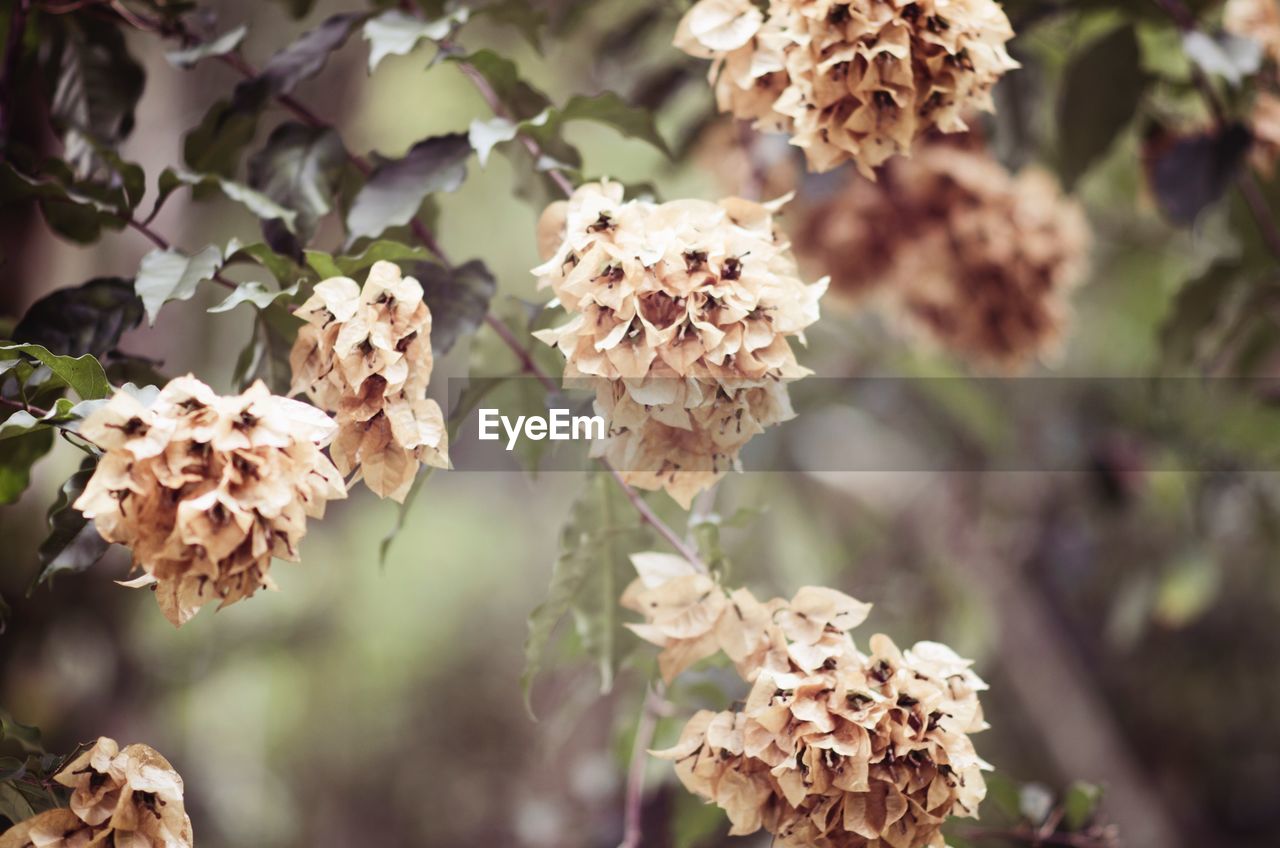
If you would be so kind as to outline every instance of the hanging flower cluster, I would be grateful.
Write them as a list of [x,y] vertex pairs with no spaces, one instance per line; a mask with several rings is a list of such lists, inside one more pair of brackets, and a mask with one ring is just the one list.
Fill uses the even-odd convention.
[[115,846],[119,848],[191,848],[193,842],[191,824],[184,807],[182,779],[164,757],[146,745],[137,744],[121,749],[114,740],[104,737],[55,775],[54,781],[71,790],[70,808],[50,810],[21,823],[0,837],[0,848],[89,848],[93,846]]
[[1280,158],[1280,79],[1276,75],[1280,62],[1280,6],[1272,0],[1228,0],[1224,14],[1224,28],[1231,34],[1257,42],[1263,48],[1270,67],[1259,77],[1259,91],[1255,97],[1249,122],[1253,143],[1249,158],[1250,164],[1266,178],[1270,179]]
[[849,301],[871,294],[882,295],[910,328],[918,329],[950,349],[977,362],[1011,369],[1053,349],[1069,316],[1067,295],[1084,275],[1091,239],[1087,220],[1079,204],[1063,195],[1052,176],[1031,168],[1015,176],[983,151],[935,142],[921,146],[912,159],[891,163],[878,183],[857,179],[832,198],[808,210],[797,235],[797,250],[803,258],[833,269],[832,292]]
[[847,631],[863,622],[870,607],[832,589],[806,587],[790,599],[761,603],[744,588],[729,594],[679,557],[643,553],[633,558],[640,576],[625,592],[622,604],[644,615],[644,623],[631,626],[640,636],[662,647],[660,662],[667,680],[699,659],[724,651],[752,688],[741,710],[696,713],[685,727],[677,745],[654,755],[672,761],[685,788],[725,809],[735,836],[767,830],[781,846],[828,848],[919,848],[945,845],[939,829],[950,816],[974,817],[985,794],[984,763],[977,755],[969,735],[986,727],[977,695],[986,685],[948,647],[927,641],[902,652],[884,634],[871,637],[868,655],[858,651]]
[[764,129],[785,132],[806,154],[811,170],[824,171],[851,160],[866,174],[896,154],[908,154],[915,139],[931,129],[949,133],[966,130],[964,116],[976,110],[993,110],[991,90],[1004,73],[1018,66],[1004,46],[1015,35],[1007,17],[996,0],[876,0],[856,3],[827,0],[771,0],[765,13],[749,0],[701,0],[682,18],[674,44],[691,55],[714,60],[710,71],[719,108]]
[[608,455],[631,484],[650,489],[664,488],[687,508],[693,496],[736,465],[740,449],[754,435],[792,415],[783,382],[808,374],[797,362],[789,340],[817,320],[825,280],[809,286],[801,282],[789,246],[773,219],[778,206],[732,198],[717,203],[686,199],[662,204],[624,199],[620,184],[605,182],[582,185],[568,201],[549,206],[539,223],[539,242],[548,261],[533,271],[571,316],[566,325],[534,334],[566,357],[565,380],[591,383],[597,390],[597,411],[610,423],[607,438],[594,446],[598,455]]
[[87,418],[80,432],[105,450],[96,469],[74,507],[93,520],[104,539],[128,546],[144,576],[125,585],[152,585],[161,610],[178,627],[212,601],[227,606],[273,585],[267,573],[273,556],[296,561],[307,518],[322,517],[326,501],[347,496],[341,476],[321,450],[336,430],[331,419],[310,405],[272,395],[260,381],[238,396],[221,396],[191,375],[170,381],[149,405],[123,390]]
[[430,336],[431,315],[418,280],[403,276],[395,263],[380,261],[372,266],[363,288],[351,278],[339,277],[322,281],[296,314],[307,322],[300,330],[290,356],[293,377],[291,393],[304,392],[316,405],[337,415],[338,433],[330,452],[343,476],[357,471],[374,494],[403,502],[421,465],[448,468],[447,433],[439,404],[425,396],[433,365]]

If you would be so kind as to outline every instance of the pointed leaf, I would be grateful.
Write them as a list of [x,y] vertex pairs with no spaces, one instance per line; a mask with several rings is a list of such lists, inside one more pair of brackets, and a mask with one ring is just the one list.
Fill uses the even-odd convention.
[[241,25],[211,40],[178,50],[167,51],[164,56],[173,66],[184,69],[190,68],[202,60],[228,54],[237,49],[248,32],[247,25]]
[[347,217],[348,245],[362,238],[375,238],[389,228],[409,223],[428,196],[436,192],[452,192],[462,184],[466,175],[466,160],[472,151],[465,134],[456,133],[431,138],[418,142],[400,159],[382,160],[354,199]]
[[161,307],[169,301],[190,299],[202,281],[212,278],[222,264],[221,250],[215,246],[209,246],[193,256],[188,256],[176,250],[154,250],[143,258],[135,283],[135,290],[142,300],[150,322],[154,324]]

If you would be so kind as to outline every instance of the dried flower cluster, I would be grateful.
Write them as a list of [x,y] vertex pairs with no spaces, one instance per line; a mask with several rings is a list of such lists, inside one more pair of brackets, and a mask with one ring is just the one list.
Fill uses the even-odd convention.
[[53,809],[26,821],[0,837],[0,848],[88,848],[92,846],[113,846],[117,848],[189,848],[193,844],[191,824],[184,808],[182,779],[164,757],[146,745],[137,744],[121,749],[114,740],[103,737],[56,775],[55,781],[71,790],[70,809]]
[[333,420],[310,405],[272,395],[260,381],[238,396],[220,396],[192,375],[172,380],[149,405],[123,390],[86,419],[81,432],[105,451],[75,508],[94,521],[102,538],[128,546],[144,576],[125,585],[152,585],[161,609],[174,625],[184,624],[206,604],[215,600],[226,606],[273,585],[267,573],[273,556],[296,561],[307,518],[322,517],[327,500],[346,497],[342,478],[320,449],[334,434]]
[[808,286],[800,280],[789,246],[773,219],[778,206],[733,198],[720,201],[624,202],[621,185],[607,182],[582,185],[569,200],[548,207],[539,224],[539,243],[548,261],[534,270],[542,287],[550,287],[571,317],[565,325],[534,334],[566,357],[566,382],[591,384],[597,391],[596,410],[610,423],[607,440],[594,446],[598,455],[608,455],[632,484],[650,489],[664,488],[687,508],[693,496],[735,466],[740,449],[754,435],[792,415],[784,382],[808,374],[797,362],[789,340],[815,321],[826,280]]
[[1067,296],[1085,271],[1091,238],[1082,207],[1063,195],[1051,175],[1032,168],[1014,176],[985,152],[937,143],[922,146],[911,160],[899,160],[886,169],[879,184],[855,178],[842,192],[808,211],[796,238],[799,255],[833,270],[832,292],[849,301],[871,294],[881,295],[907,323],[963,356],[980,363],[1013,369],[1053,349],[1069,316]]
[[766,14],[749,0],[701,0],[683,17],[674,44],[693,56],[714,60],[710,72],[719,108],[765,129],[785,132],[805,152],[812,170],[825,171],[851,159],[866,175],[894,155],[908,153],[915,139],[932,128],[948,133],[966,130],[965,115],[975,110],[992,110],[991,89],[1004,73],[1019,66],[1004,47],[1014,34],[1006,14],[995,0],[877,0],[856,3],[827,0],[771,0]]
[[1238,36],[1251,39],[1262,45],[1268,58],[1274,63],[1280,64],[1280,5],[1273,0],[1227,0],[1224,13],[1224,26],[1227,31]]
[[290,393],[304,392],[316,405],[337,415],[338,433],[330,452],[343,476],[357,470],[374,494],[403,502],[421,465],[448,468],[447,433],[439,404],[425,396],[433,365],[430,337],[431,315],[418,280],[402,276],[398,265],[381,260],[372,267],[363,288],[351,278],[339,277],[322,281],[296,314],[307,322],[300,330],[290,357],[293,379]]
[[677,557],[646,553],[633,558],[640,576],[624,593],[623,604],[645,615],[645,623],[631,626],[642,637],[662,647],[661,668],[668,679],[695,662],[723,650],[752,688],[741,710],[694,714],[674,747],[654,755],[675,762],[677,774],[688,790],[721,806],[733,824],[731,835],[746,835],[765,828],[783,846],[826,848],[919,848],[945,845],[939,830],[949,816],[975,817],[985,791],[982,762],[968,735],[986,728],[977,694],[987,687],[947,646],[926,642],[902,652],[884,634],[871,637],[868,655],[858,651],[847,631],[864,621],[870,607],[832,589],[806,587],[789,600],[758,601],[744,588],[727,595],[714,581]]

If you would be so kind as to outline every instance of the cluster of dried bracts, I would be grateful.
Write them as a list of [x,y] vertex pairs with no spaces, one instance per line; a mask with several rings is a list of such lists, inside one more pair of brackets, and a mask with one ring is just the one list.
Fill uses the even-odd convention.
[[273,556],[295,561],[308,518],[321,518],[327,501],[347,496],[342,478],[322,450],[337,429],[331,418],[311,405],[273,395],[259,382],[240,395],[221,396],[192,376],[172,380],[149,404],[123,390],[85,420],[81,433],[105,451],[75,507],[93,520],[104,539],[129,546],[142,576],[126,585],[152,586],[161,609],[171,622],[181,626],[211,601],[227,606],[272,585],[268,572]]
[[559,348],[566,360],[565,378],[572,383],[586,381],[597,389],[596,409],[610,423],[606,440],[595,445],[632,484],[646,489],[664,488],[683,506],[735,466],[740,449],[754,435],[792,415],[784,382],[809,373],[797,363],[790,341],[817,320],[826,279],[809,286],[801,281],[788,242],[773,218],[778,207],[734,198],[717,202],[686,200],[663,203],[624,199],[621,185],[607,182],[581,186],[569,200],[551,205],[538,224],[546,262],[534,270],[542,287],[550,287],[571,318],[564,326],[536,333],[541,340]]
[[659,665],[668,680],[695,662],[723,651],[752,689],[741,709],[716,713],[702,710],[688,722],[677,745],[655,755],[674,762],[678,777],[690,791],[724,808],[737,836],[766,829],[780,845],[808,848],[920,848],[945,845],[939,829],[950,816],[974,817],[986,790],[982,770],[988,767],[977,755],[969,735],[985,728],[977,693],[986,686],[947,646],[926,642],[902,652],[884,634],[871,637],[868,653],[860,652],[847,631],[863,622],[870,607],[832,589],[807,587],[790,600],[759,601],[745,588],[729,593],[680,558],[644,553],[633,558],[640,576],[624,593],[623,604],[645,616],[632,630],[662,648]]
[[448,468],[446,431],[440,406],[425,396],[433,365],[431,342],[431,315],[418,280],[403,276],[395,263],[380,261],[373,266],[363,287],[345,276],[322,281],[296,314],[308,323],[301,328],[290,358],[293,376],[292,393],[304,392],[320,408],[335,413],[339,431],[329,453],[344,476],[356,471],[375,494],[403,502],[421,465]]
[[897,159],[883,167],[879,182],[855,179],[834,196],[804,211],[797,237],[797,250],[805,260],[832,271],[832,294],[847,303],[872,298],[887,305],[907,327],[977,363],[1012,369],[1053,351],[1069,315],[1068,295],[1086,270],[1091,237],[1081,205],[1063,195],[1053,176],[1034,168],[1014,175],[978,146],[934,140],[917,146],[911,159]]
[[700,0],[684,17],[677,32],[675,45],[691,55],[714,60],[710,72],[720,110],[754,121],[758,128],[786,133],[804,151],[811,169],[823,172],[849,160],[867,175],[891,157],[908,152],[916,138],[933,129],[948,133],[966,130],[965,116],[977,110],[992,110],[991,89],[1004,73],[1018,66],[1004,47],[1014,33],[1001,6],[994,0],[874,0],[854,3],[829,0],[770,0],[764,13],[750,0]]
[[0,836],[0,848],[92,848],[191,848],[193,842],[191,824],[184,807],[182,779],[165,758],[147,745],[135,744],[121,749],[114,740],[103,737],[92,747],[64,767],[53,780],[71,790],[69,807],[50,810],[28,819]]

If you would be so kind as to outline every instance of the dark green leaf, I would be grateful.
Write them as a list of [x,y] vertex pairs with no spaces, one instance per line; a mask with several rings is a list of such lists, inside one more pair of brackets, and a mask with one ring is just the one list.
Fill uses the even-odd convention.
[[13,824],[17,824],[35,815],[35,812],[25,797],[18,790],[13,783],[4,780],[0,785],[0,816],[6,818]]
[[290,93],[300,83],[314,76],[322,70],[330,55],[344,44],[354,28],[367,17],[367,13],[341,13],[330,16],[317,27],[305,33],[295,41],[272,56],[256,77],[244,81],[237,85],[232,98],[232,108],[238,111],[254,112],[261,109],[269,98]]
[[322,277],[344,276],[356,278],[378,261],[402,262],[416,260],[425,260],[429,254],[424,248],[389,240],[377,240],[369,244],[360,254],[334,257],[320,251],[306,251],[307,263]]
[[7,740],[12,740],[18,743],[25,751],[33,753],[44,753],[41,741],[41,733],[36,727],[25,725],[15,721],[11,714],[0,707],[0,741]]
[[608,689],[621,655],[620,644],[626,631],[621,626],[617,606],[621,580],[632,572],[627,555],[637,548],[644,536],[634,521],[634,513],[618,501],[620,493],[606,474],[599,473],[592,476],[584,493],[574,505],[561,535],[560,554],[554,566],[548,596],[530,615],[525,646],[525,667],[521,680],[526,706],[532,716],[531,691],[532,685],[544,662],[544,657],[557,624],[569,613],[573,612],[577,631],[585,649],[599,661],[603,688]]
[[587,120],[609,126],[625,136],[646,141],[669,157],[671,152],[656,128],[653,113],[629,104],[612,91],[592,96],[576,95],[559,110],[553,109],[526,122],[522,129],[526,126],[540,134],[550,130],[558,132],[559,126],[570,121]]
[[1249,130],[1241,124],[1229,124],[1210,132],[1187,136],[1177,136],[1158,131],[1150,135],[1144,144],[1144,156],[1148,180],[1163,212],[1173,223],[1185,226],[1193,224],[1206,209],[1221,198],[1239,173],[1253,141]]
[[228,246],[226,264],[251,260],[268,270],[282,287],[290,287],[298,283],[308,273],[291,258],[275,251],[269,245],[259,243],[244,246],[238,245]]
[[78,357],[56,355],[39,344],[20,344],[0,345],[0,358],[10,359],[12,354],[24,354],[48,367],[55,376],[79,395],[82,400],[93,400],[107,397],[112,391],[101,364],[94,356],[86,354]]
[[61,16],[65,26],[65,38],[50,117],[62,136],[65,158],[80,175],[88,175],[98,167],[97,150],[99,146],[112,147],[129,135],[134,125],[134,110],[144,88],[145,76],[142,68],[129,53],[120,29],[89,16]]
[[413,503],[434,469],[429,466],[418,473],[405,498],[397,507],[396,519],[392,527],[379,543],[379,566],[385,566],[388,553],[392,544],[403,528]]
[[117,347],[122,334],[140,325],[144,312],[140,298],[136,294],[131,281],[119,278],[95,278],[79,286],[59,289],[33,304],[13,331],[14,339],[42,345],[55,354],[76,356],[88,353],[100,357]]
[[1074,781],[1068,789],[1063,801],[1064,823],[1070,831],[1080,831],[1089,825],[1095,816],[1103,793],[1098,786],[1082,781]]
[[301,321],[276,302],[259,311],[255,317],[253,333],[249,343],[238,358],[233,375],[233,382],[238,388],[243,389],[257,380],[262,380],[274,394],[288,395],[292,377],[289,355]]
[[211,245],[193,256],[188,256],[176,250],[155,250],[144,256],[135,281],[135,290],[142,300],[150,321],[153,325],[163,304],[170,301],[191,299],[201,282],[212,278],[222,264],[222,254],[219,248]]
[[1123,26],[1094,41],[1074,56],[1065,72],[1065,80],[1058,110],[1061,168],[1064,183],[1069,189],[1109,150],[1116,139],[1133,120],[1147,84],[1147,78],[1140,65],[1140,49],[1133,26]]
[[381,160],[355,198],[347,217],[348,245],[362,238],[375,238],[389,228],[409,223],[428,196],[436,192],[452,192],[462,184],[466,175],[466,160],[472,151],[465,134],[456,133],[431,138],[418,142],[401,159]]
[[200,124],[188,133],[184,140],[184,161],[195,172],[230,176],[235,173],[242,151],[253,139],[256,133],[260,108],[246,110],[237,107],[227,98],[214,103],[206,113]]
[[248,32],[247,26],[241,25],[209,41],[199,43],[187,48],[165,52],[166,59],[174,66],[180,68],[190,68],[203,59],[225,55],[236,50]]
[[302,18],[311,12],[315,4],[315,0],[274,0],[280,5],[284,6],[287,11],[293,18],[298,19]]
[[433,349],[440,353],[447,353],[461,336],[474,333],[483,321],[496,288],[496,280],[481,260],[473,260],[450,269],[431,263],[417,263],[410,268],[410,274],[418,279],[424,290],[424,297],[432,313],[431,341]]
[[1242,267],[1235,261],[1228,260],[1215,263],[1200,276],[1184,284],[1174,299],[1160,330],[1160,338],[1163,351],[1163,362],[1172,370],[1177,370],[1195,361],[1202,340],[1207,330],[1215,324],[1232,298],[1233,294],[1245,280]]
[[41,569],[35,584],[45,583],[58,573],[83,571],[99,561],[110,545],[97,531],[92,522],[71,505],[83,492],[96,467],[96,459],[87,459],[82,467],[61,486],[58,497],[50,508],[47,517],[50,533],[40,547],[38,553]]
[[61,173],[52,177],[32,177],[17,170],[10,163],[4,162],[0,164],[0,195],[8,200],[27,198],[36,200],[47,222],[55,232],[78,243],[91,243],[97,239],[104,227],[116,230],[122,229],[129,213],[128,199],[123,189],[95,191],[93,187],[72,182],[73,177],[64,165]]
[[296,214],[291,229],[302,243],[308,242],[314,234],[316,223],[332,209],[343,166],[347,159],[347,153],[338,134],[330,128],[316,128],[297,123],[284,123],[274,131],[263,148],[249,160],[249,185],[280,206]]
[[48,428],[41,428],[28,434],[8,439],[0,440],[0,506],[15,503],[30,483],[30,467],[53,447],[53,431]]
[[256,189],[215,174],[198,174],[175,168],[167,168],[161,174],[159,181],[160,196],[166,196],[182,184],[199,189],[217,189],[228,198],[241,204],[258,217],[265,220],[279,219],[289,231],[293,230],[298,213],[281,205],[270,197]]
[[485,49],[467,56],[450,57],[455,61],[468,67],[478,73],[487,81],[502,104],[514,120],[521,121],[533,118],[552,105],[551,101],[542,92],[530,85],[521,78],[517,67],[514,63],[492,51]]

